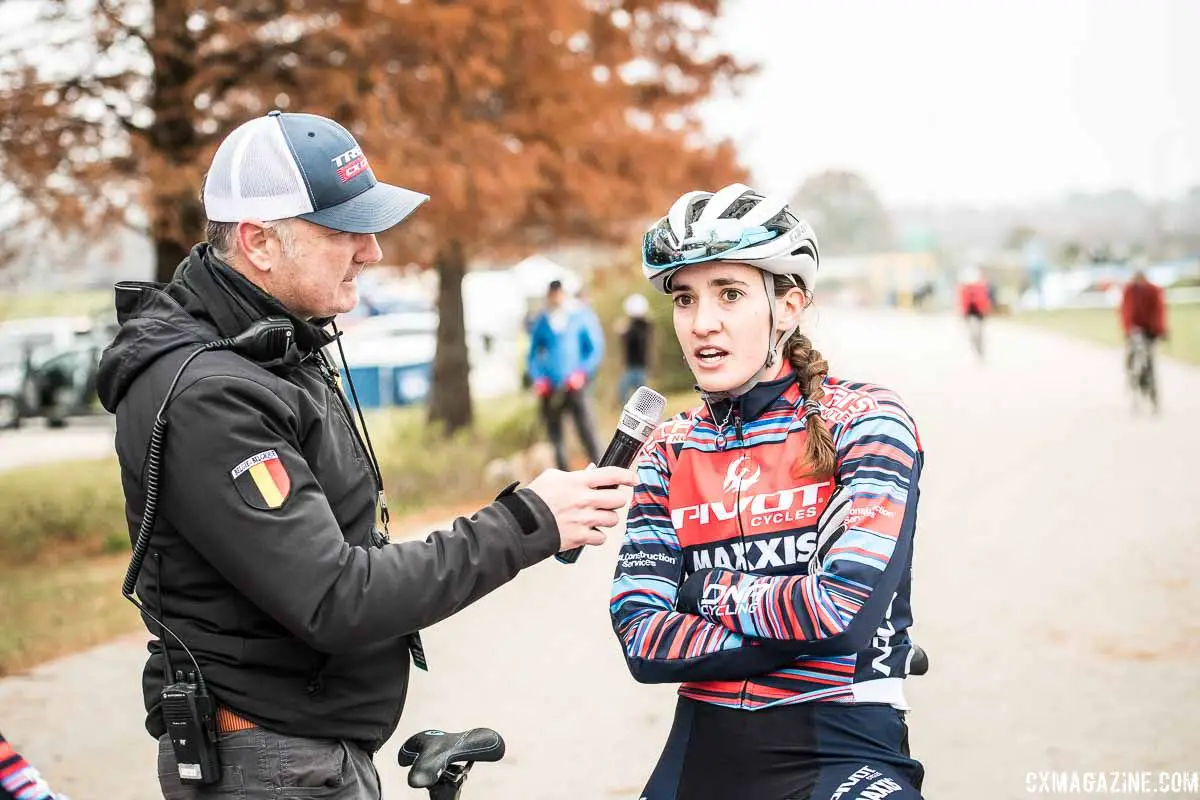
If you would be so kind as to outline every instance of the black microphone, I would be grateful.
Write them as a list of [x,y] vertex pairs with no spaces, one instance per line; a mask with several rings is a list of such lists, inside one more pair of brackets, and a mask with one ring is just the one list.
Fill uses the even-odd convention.
[[[640,386],[623,408],[618,426],[597,467],[618,466],[626,469],[632,464],[642,446],[658,426],[666,406],[666,398],[648,387]],[[556,554],[556,559],[565,564],[572,564],[577,560],[583,548],[579,547]]]

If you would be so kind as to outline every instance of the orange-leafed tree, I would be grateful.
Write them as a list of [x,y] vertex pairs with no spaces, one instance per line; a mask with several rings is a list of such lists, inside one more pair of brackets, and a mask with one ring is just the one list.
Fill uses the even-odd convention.
[[220,138],[243,120],[276,107],[328,115],[348,126],[361,141],[380,178],[430,193],[434,199],[388,242],[435,266],[440,274],[438,343],[430,415],[454,430],[472,420],[460,282],[472,259],[568,240],[612,240],[663,209],[673,196],[691,187],[716,185],[741,175],[729,144],[707,145],[701,137],[694,107],[718,87],[744,74],[747,68],[711,47],[710,30],[720,11],[721,0],[408,0],[91,0],[91,4],[49,0],[21,32],[26,46],[0,53],[0,170],[31,213],[62,228],[96,229],[116,223],[143,227],[155,243],[158,277],[165,280],[202,231],[203,212],[197,197],[204,171]]
[[391,47],[382,42],[376,69],[390,74],[377,123],[367,127],[388,137],[382,148],[390,173],[433,195],[410,230],[428,244],[440,278],[438,344],[429,414],[453,429],[470,423],[471,410],[460,284],[470,261],[478,254],[526,249],[566,239],[605,240],[630,236],[631,224],[664,212],[671,199],[689,188],[719,184],[741,175],[729,145],[705,146],[693,114],[695,106],[721,84],[741,76],[747,69],[723,54],[704,55],[720,0],[684,3],[625,0],[566,2],[559,0],[466,0],[457,2],[399,4],[389,14],[410,36]]

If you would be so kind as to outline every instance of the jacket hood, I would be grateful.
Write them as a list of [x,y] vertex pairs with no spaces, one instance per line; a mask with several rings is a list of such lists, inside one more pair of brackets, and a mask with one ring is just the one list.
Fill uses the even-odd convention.
[[115,302],[119,331],[102,356],[97,375],[97,392],[104,408],[113,413],[137,377],[161,356],[182,347],[192,348],[242,332],[254,322],[267,316],[284,316],[292,322],[296,334],[288,360],[300,358],[333,341],[334,337],[317,324],[297,318],[278,301],[251,283],[213,254],[207,242],[195,246],[177,269],[170,284],[129,281],[115,284]]

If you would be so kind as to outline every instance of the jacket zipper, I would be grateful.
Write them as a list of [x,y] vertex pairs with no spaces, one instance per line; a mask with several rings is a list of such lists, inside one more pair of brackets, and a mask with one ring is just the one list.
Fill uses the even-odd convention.
[[360,432],[354,423],[347,399],[337,383],[337,371],[328,360],[323,352],[318,350],[317,354],[324,380],[332,393],[337,397],[343,420],[351,431],[358,450],[370,472],[375,486],[381,517],[383,522],[382,541],[375,542],[375,526],[373,521],[372,527],[373,531],[372,542],[381,545],[389,543],[388,525],[389,513],[381,477],[376,471],[376,467],[364,443]]
[[[746,547],[742,522],[741,489],[741,483],[739,479],[735,503],[739,540],[742,547],[742,552],[745,553]],[[734,421],[735,435],[739,450],[745,450],[740,409],[735,406],[732,410]],[[745,702],[749,681],[743,680],[739,698],[739,708],[745,708]]]

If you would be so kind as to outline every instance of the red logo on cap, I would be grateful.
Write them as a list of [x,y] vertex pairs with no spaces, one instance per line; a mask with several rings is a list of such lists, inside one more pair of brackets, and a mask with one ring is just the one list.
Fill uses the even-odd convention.
[[334,158],[332,162],[342,183],[348,182],[369,169],[367,160],[359,147],[354,147]]

